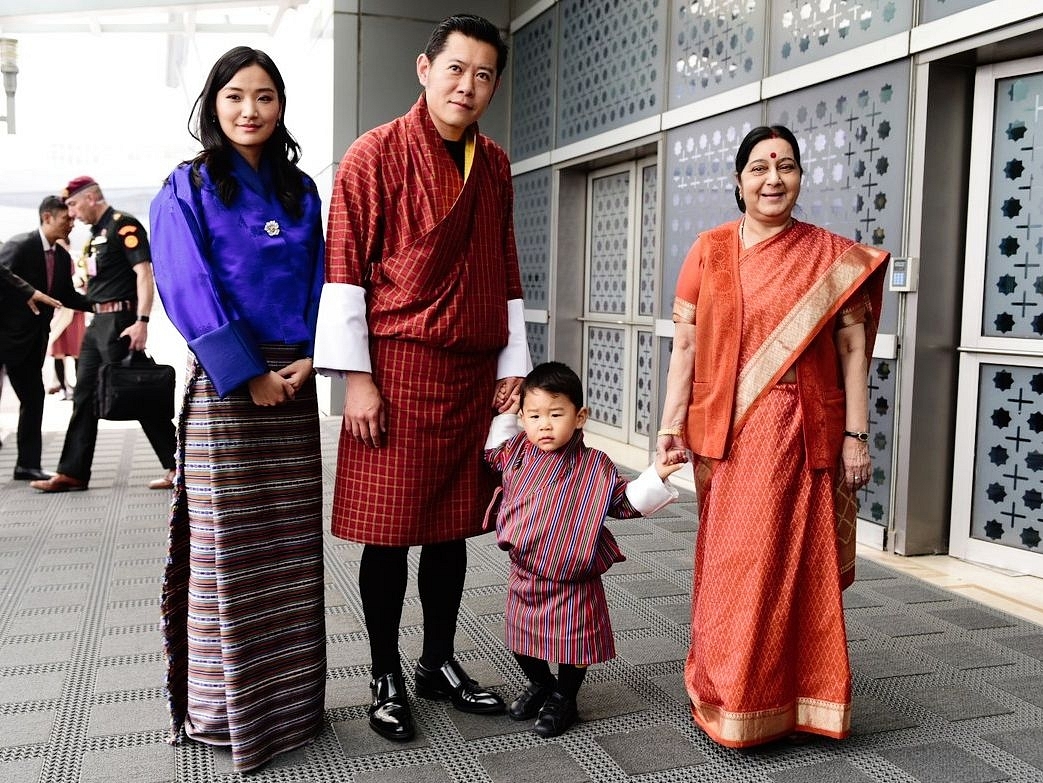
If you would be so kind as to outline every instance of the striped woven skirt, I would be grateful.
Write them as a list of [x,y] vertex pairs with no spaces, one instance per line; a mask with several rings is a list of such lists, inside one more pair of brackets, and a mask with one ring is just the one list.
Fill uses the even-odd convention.
[[[310,380],[291,401],[274,407],[254,406],[245,388],[220,399],[202,367],[190,360],[185,400],[180,416],[176,483],[170,520],[168,557],[163,590],[163,625],[173,742],[184,728],[188,736],[206,743],[230,746],[236,772],[256,769],[276,755],[311,741],[322,729],[326,667],[323,588],[321,459],[315,386]],[[265,346],[263,351],[270,368],[279,369],[297,358],[295,348]]]

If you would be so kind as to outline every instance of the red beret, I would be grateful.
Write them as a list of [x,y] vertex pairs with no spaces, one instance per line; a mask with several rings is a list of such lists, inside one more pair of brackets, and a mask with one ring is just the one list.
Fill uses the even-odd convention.
[[83,175],[72,179],[67,185],[62,194],[62,199],[69,199],[81,191],[93,186],[97,186],[96,181],[91,177]]

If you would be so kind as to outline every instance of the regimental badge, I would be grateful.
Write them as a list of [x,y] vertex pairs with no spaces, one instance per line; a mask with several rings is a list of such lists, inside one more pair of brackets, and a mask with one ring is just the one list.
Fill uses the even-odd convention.
[[123,243],[126,249],[131,250],[135,248],[139,245],[139,239],[136,235],[137,230],[137,226],[133,225],[126,225],[119,228],[117,233],[123,237]]
[[265,223],[264,228],[265,232],[271,237],[279,236],[281,229],[276,220],[270,220]]

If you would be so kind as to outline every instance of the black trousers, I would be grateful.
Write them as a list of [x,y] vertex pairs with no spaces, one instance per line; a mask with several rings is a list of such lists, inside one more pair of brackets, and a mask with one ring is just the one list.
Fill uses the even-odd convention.
[[6,370],[12,388],[19,400],[20,404],[17,432],[17,449],[18,453],[16,465],[20,467],[40,469],[41,465],[42,440],[41,431],[44,410],[45,392],[42,377],[42,369],[46,352],[47,332],[41,334],[38,350],[27,351],[25,355],[13,360],[5,360],[0,362]]
[[[86,482],[90,479],[99,421],[95,413],[95,398],[98,374],[102,364],[120,361],[127,353],[126,341],[119,340],[120,333],[137,320],[133,311],[107,314],[96,314],[87,328],[81,348],[73,397],[73,409],[58,467],[58,472]],[[139,421],[163,468],[173,470],[175,466],[176,435],[173,421],[160,415],[154,417],[143,418]]]
[[[408,574],[407,559],[408,547],[386,547],[367,545],[363,551],[359,574],[359,585],[371,650],[372,674],[374,678],[401,671],[398,644],[399,630]],[[455,631],[466,571],[466,540],[422,545],[418,573],[418,590],[423,612],[424,632],[421,660],[428,668],[438,668],[453,655]]]

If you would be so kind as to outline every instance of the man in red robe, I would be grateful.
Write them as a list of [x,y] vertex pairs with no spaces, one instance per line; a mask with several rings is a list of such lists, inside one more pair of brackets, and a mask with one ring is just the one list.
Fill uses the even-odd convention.
[[414,726],[403,683],[397,640],[407,579],[407,548],[422,546],[417,583],[424,616],[423,650],[415,671],[418,696],[450,700],[457,709],[480,714],[503,711],[503,700],[468,677],[452,652],[466,565],[466,537],[478,534],[494,482],[483,464],[483,443],[494,410],[506,411],[531,365],[525,335],[522,294],[513,229],[513,192],[509,162],[502,148],[478,132],[477,122],[489,105],[506,65],[507,47],[495,26],[481,17],[460,14],[441,21],[416,63],[423,93],[408,114],[363,135],[347,151],[336,175],[329,216],[325,286],[321,298],[314,362],[317,369],[346,376],[346,392],[332,515],[333,535],[365,544],[358,576],[372,658],[370,725],[380,735],[399,742],[413,738]]

